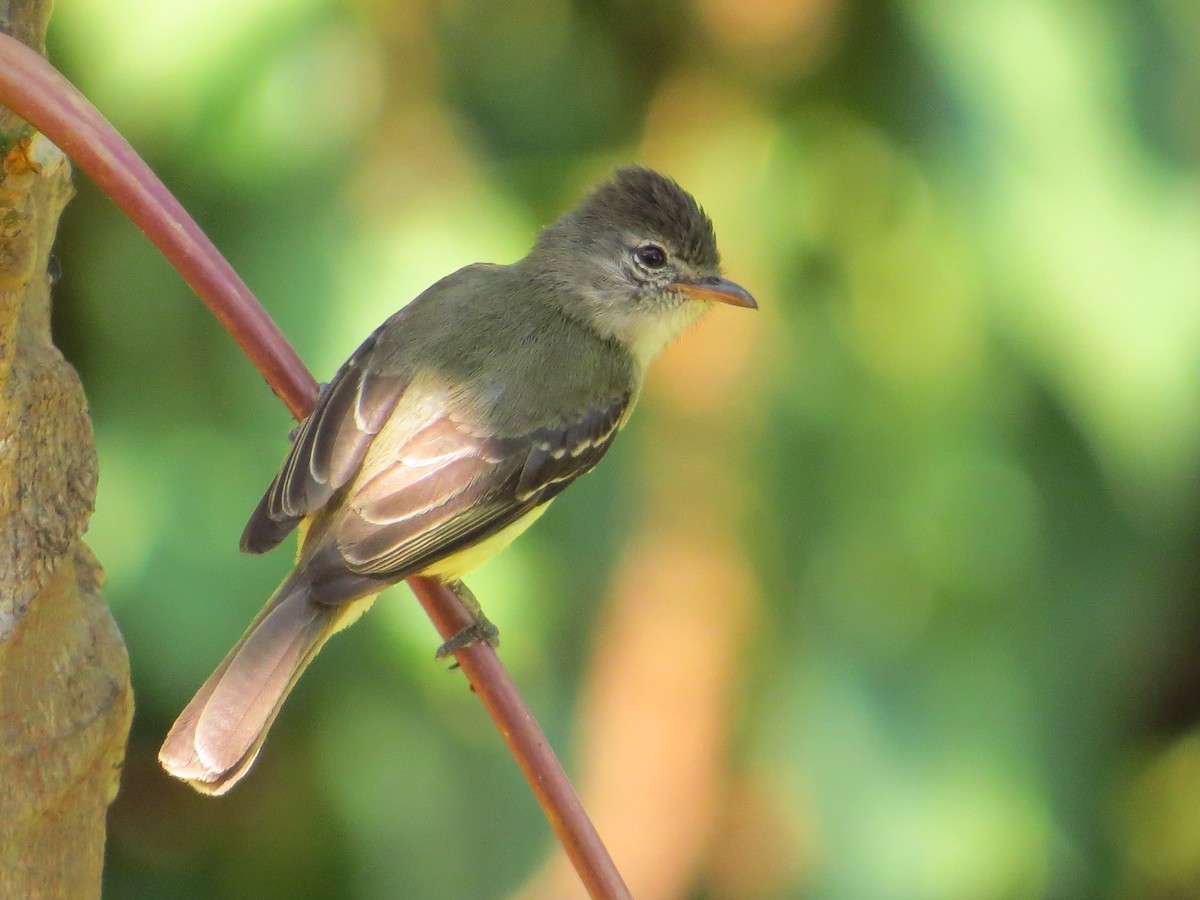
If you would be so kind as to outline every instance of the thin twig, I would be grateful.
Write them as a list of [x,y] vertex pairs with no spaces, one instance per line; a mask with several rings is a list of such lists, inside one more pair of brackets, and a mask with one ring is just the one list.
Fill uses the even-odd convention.
[[252,293],[175,198],[106,119],[43,57],[6,35],[0,34],[0,100],[51,140],[100,187],[169,260],[236,341],[295,417],[302,418],[311,406],[316,390],[315,380]]
[[[301,420],[311,408],[316,394],[316,382],[264,309],[179,203],[107,120],[46,60],[11,37],[0,32],[0,101],[46,135],[98,184],[163,253],[226,328],[295,417]],[[590,895],[599,898],[628,898],[630,894],[555,754],[492,647],[479,642],[456,652],[455,658],[495,722]],[[445,640],[472,620],[454,593],[435,580],[415,576],[408,582]]]
[[[544,734],[490,645],[486,653],[455,654],[456,660],[496,724],[589,894],[598,898],[627,898],[631,896],[622,878]],[[409,585],[443,638],[448,639],[473,622],[461,603],[452,606],[444,602],[442,595],[451,593],[442,583],[430,578],[415,576],[408,580]]]

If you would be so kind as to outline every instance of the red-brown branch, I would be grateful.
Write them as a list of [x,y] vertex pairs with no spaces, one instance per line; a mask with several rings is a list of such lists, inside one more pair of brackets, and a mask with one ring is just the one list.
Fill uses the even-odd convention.
[[52,66],[37,53],[5,35],[0,35],[0,100],[53,141],[77,165],[88,175],[162,252],[232,336],[295,417],[302,418],[311,407],[317,383],[252,293],[180,204],[112,125]]
[[[492,647],[485,645],[487,652],[460,652],[455,654],[456,660],[493,719],[577,872],[592,898],[629,898],[629,891],[543,732]],[[443,638],[447,640],[473,621],[461,603],[445,603],[442,595],[452,594],[442,583],[430,578],[416,576],[408,580],[409,585]]]
[[[316,381],[247,287],[179,203],[111,124],[46,60],[11,37],[0,32],[0,101],[48,137],[97,183],[162,252],[225,327],[297,420],[307,415],[316,397]],[[544,735],[491,646],[480,642],[456,652],[455,658],[495,722],[591,896],[603,898],[626,898],[629,892]],[[443,638],[448,639],[472,620],[454,593],[435,580],[415,576],[408,582]]]

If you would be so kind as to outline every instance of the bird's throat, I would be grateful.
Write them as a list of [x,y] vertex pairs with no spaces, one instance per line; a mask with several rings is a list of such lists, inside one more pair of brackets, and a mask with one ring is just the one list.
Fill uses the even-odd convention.
[[687,301],[650,317],[640,318],[636,321],[628,323],[622,331],[618,331],[615,336],[627,346],[643,372],[664,348],[704,314],[712,304],[698,301]]

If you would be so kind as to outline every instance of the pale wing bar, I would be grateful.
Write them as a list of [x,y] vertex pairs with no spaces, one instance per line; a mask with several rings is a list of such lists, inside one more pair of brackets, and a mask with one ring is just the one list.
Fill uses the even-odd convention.
[[348,569],[356,574],[392,578],[417,573],[506,527],[558,494],[575,478],[592,468],[609,448],[631,398],[623,396],[565,424],[540,428],[522,437],[498,437],[442,416],[415,432],[397,453],[397,462],[355,489],[342,522],[336,527],[338,547]]

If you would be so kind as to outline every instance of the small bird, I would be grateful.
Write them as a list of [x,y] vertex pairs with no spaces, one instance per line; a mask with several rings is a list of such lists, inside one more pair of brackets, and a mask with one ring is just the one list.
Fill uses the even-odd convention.
[[242,551],[262,554],[299,529],[298,561],[248,629],[177,719],[158,756],[166,771],[206,794],[222,795],[248,772],[288,692],[328,638],[360,617],[382,589],[417,573],[443,580],[464,600],[476,621],[439,648],[439,659],[479,639],[496,643],[498,634],[460,578],[522,533],[561,491],[600,460],[633,410],[651,359],[716,302],[756,309],[755,299],[741,286],[721,276],[713,224],[692,196],[668,177],[643,167],[625,167],[544,232],[526,257],[511,265],[474,264],[441,279],[376,329],[339,370],[295,433],[289,452],[242,534]]

